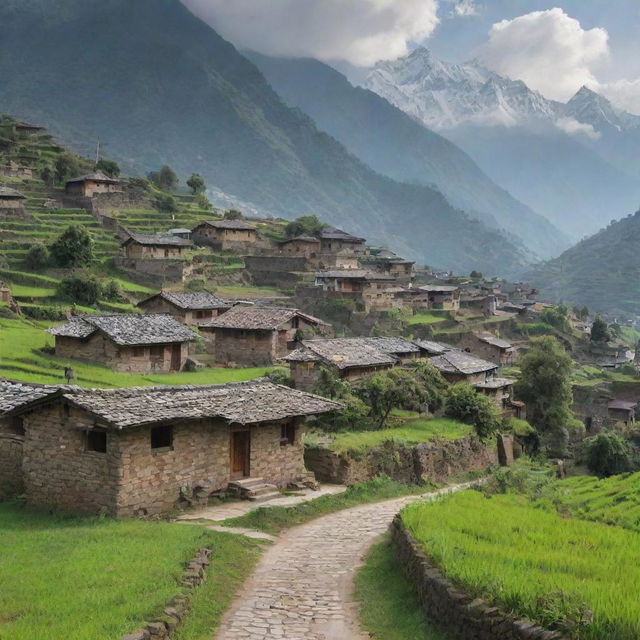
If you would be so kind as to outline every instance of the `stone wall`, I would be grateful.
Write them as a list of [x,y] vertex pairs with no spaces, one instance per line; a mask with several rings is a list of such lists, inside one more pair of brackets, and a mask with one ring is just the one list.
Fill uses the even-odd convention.
[[130,259],[121,256],[115,259],[117,266],[127,271],[133,272],[133,275],[139,279],[141,275],[144,276],[145,281],[153,285],[162,287],[165,283],[171,283],[182,282],[193,274],[193,265],[182,260],[150,258]]
[[469,350],[475,356],[489,361],[499,365],[506,365],[513,361],[514,355],[503,350],[496,346],[488,344],[472,334],[464,334],[461,340],[457,343],[457,347],[464,350]]
[[379,475],[384,474],[399,482],[415,484],[425,480],[446,481],[450,476],[474,470],[481,470],[498,461],[496,446],[486,447],[474,435],[457,440],[425,443],[414,446],[406,446],[390,441],[359,454],[349,453],[338,453],[326,448],[306,448],[304,453],[305,465],[320,481],[351,485],[355,483],[368,481]]
[[14,498],[23,493],[24,487],[22,479],[22,455],[24,437],[12,429],[9,421],[0,421],[0,501],[8,499]]
[[557,632],[547,630],[523,619],[518,619],[504,613],[481,599],[474,599],[455,586],[429,559],[420,545],[402,523],[401,516],[397,516],[391,527],[393,544],[398,562],[413,584],[419,600],[429,618],[435,621],[454,638],[458,640],[565,640],[564,636]]
[[252,427],[251,432],[251,447],[250,474],[254,477],[262,477],[267,483],[274,484],[280,488],[284,488],[290,483],[300,478],[305,470],[303,440],[304,426],[303,421],[299,420],[296,425],[295,432],[295,438],[293,444],[281,444],[280,440],[281,432],[281,423]]

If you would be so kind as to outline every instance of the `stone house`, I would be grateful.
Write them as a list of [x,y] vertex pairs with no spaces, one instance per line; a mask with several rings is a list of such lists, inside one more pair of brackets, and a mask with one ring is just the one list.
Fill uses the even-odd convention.
[[247,251],[255,247],[258,238],[257,231],[255,227],[241,220],[220,220],[218,221],[205,221],[196,226],[192,231],[192,238],[197,244],[210,246],[217,250],[230,251]]
[[12,294],[10,288],[2,281],[0,281],[0,302],[9,304],[12,300]]
[[498,369],[498,365],[475,357],[466,352],[455,349],[440,354],[430,358],[431,362],[441,373],[446,380],[453,384],[463,382],[472,385],[486,382],[496,377]]
[[366,312],[377,309],[388,309],[397,306],[395,292],[391,290],[395,282],[395,278],[389,275],[364,269],[338,269],[317,272],[315,278],[315,285],[322,288],[328,298],[343,298],[359,301]]
[[282,488],[305,477],[302,440],[305,417],[341,409],[341,404],[262,380],[210,386],[158,387],[113,389],[49,388],[29,388],[22,385],[0,384],[0,493],[8,497],[24,493],[29,504],[105,513],[119,517],[162,514],[182,505],[185,495],[206,497],[226,489],[230,482],[252,477]]
[[356,256],[364,256],[366,253],[366,240],[363,238],[355,237],[348,233],[336,228],[329,228],[321,230],[320,234],[321,252],[324,254],[334,254],[347,253]]
[[57,357],[77,359],[100,363],[120,372],[141,374],[154,373],[165,373],[182,370],[189,353],[189,342],[196,339],[198,335],[190,329],[177,321],[169,314],[124,314],[120,315],[85,316],[74,316],[66,323],[48,330],[55,338],[55,353]]
[[108,177],[107,175],[100,171],[68,180],[65,185],[65,194],[69,196],[89,197],[90,198],[97,194],[110,193],[114,193],[122,191],[122,182],[118,179]]
[[612,422],[621,422],[628,426],[635,424],[636,411],[638,406],[637,402],[625,400],[613,400],[608,403],[607,409],[608,417]]
[[169,313],[177,320],[185,324],[193,324],[216,317],[231,308],[233,304],[218,297],[206,291],[190,292],[163,291],[138,303],[138,307],[146,313]]
[[294,257],[303,257],[312,262],[318,260],[321,250],[321,243],[318,237],[301,235],[293,238],[282,241],[278,243],[279,248],[282,255]]
[[126,260],[164,260],[171,259],[183,260],[187,252],[194,247],[191,240],[171,235],[140,234],[136,233],[132,233],[121,245],[122,252]]
[[26,199],[25,196],[18,191],[2,185],[0,183],[0,215],[24,214],[25,210],[24,203]]
[[464,334],[458,344],[458,347],[501,366],[510,365],[515,361],[517,352],[512,344],[508,341],[499,338],[489,332],[480,332],[478,333],[470,333]]
[[330,325],[319,319],[304,313],[297,309],[260,306],[248,306],[238,305],[218,317],[208,321],[198,323],[198,327],[207,344],[207,351],[213,355],[216,363],[228,365],[233,364],[251,365],[255,366],[272,364],[289,352],[301,336],[330,332]]
[[457,311],[460,307],[460,291],[459,287],[450,285],[437,285],[429,284],[415,287],[417,308],[421,308],[437,310]]

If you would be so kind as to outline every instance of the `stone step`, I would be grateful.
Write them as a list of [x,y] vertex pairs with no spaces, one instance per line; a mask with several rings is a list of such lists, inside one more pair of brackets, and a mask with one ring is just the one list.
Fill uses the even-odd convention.
[[264,484],[264,481],[262,477],[251,477],[229,482],[229,487],[233,488],[242,489],[251,488],[251,487]]
[[269,493],[277,492],[278,490],[276,486],[271,484],[261,484],[263,485],[258,485],[251,488],[246,491],[247,496],[251,498],[255,497]]
[[253,502],[265,502],[274,499],[282,497],[281,493],[277,491],[272,491],[256,496],[248,496],[248,499]]

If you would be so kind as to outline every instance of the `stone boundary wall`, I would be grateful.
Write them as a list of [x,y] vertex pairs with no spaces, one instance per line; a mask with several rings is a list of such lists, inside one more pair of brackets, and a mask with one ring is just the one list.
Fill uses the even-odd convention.
[[174,597],[167,604],[158,618],[130,634],[123,636],[121,640],[170,640],[174,635],[175,630],[187,613],[191,597],[195,588],[205,580],[205,571],[210,563],[211,549],[207,548],[201,548],[185,570],[180,584],[187,590],[186,594]]
[[368,481],[383,473],[396,481],[408,484],[417,484],[425,480],[446,481],[451,475],[476,470],[481,470],[498,461],[497,451],[495,447],[486,447],[475,435],[460,439],[447,441],[441,440],[409,446],[390,441],[362,453],[339,453],[326,448],[306,448],[304,456],[306,468],[314,473],[320,482],[327,482],[350,485],[355,483]]
[[480,598],[474,599],[456,587],[428,558],[421,546],[404,526],[399,514],[391,525],[392,540],[396,556],[405,573],[413,583],[419,600],[427,615],[458,640],[569,640],[558,632],[545,629],[529,621],[510,616]]

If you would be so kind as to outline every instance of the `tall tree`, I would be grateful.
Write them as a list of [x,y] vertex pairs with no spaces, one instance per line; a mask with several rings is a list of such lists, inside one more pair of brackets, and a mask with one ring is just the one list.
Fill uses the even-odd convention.
[[592,342],[597,342],[601,343],[608,342],[611,338],[611,337],[607,323],[599,316],[597,316],[594,321],[591,328],[591,333],[590,338]]
[[186,182],[187,186],[191,189],[193,195],[197,195],[197,194],[205,191],[206,187],[204,179],[198,173],[193,173]]
[[112,160],[104,159],[100,159],[96,165],[96,169],[102,172],[109,177],[113,178],[117,178],[120,174],[120,168],[117,162]]
[[71,225],[62,233],[50,247],[50,252],[57,266],[65,268],[70,268],[89,265],[92,261],[94,256],[94,241],[92,236],[85,228],[75,225]]
[[447,416],[473,426],[480,440],[486,441],[496,434],[500,425],[500,414],[492,399],[479,393],[468,384],[461,383],[451,387],[448,392],[444,411]]
[[179,181],[175,172],[167,165],[163,165],[159,171],[150,172],[147,177],[154,185],[160,189],[168,191],[172,191],[176,189]]

